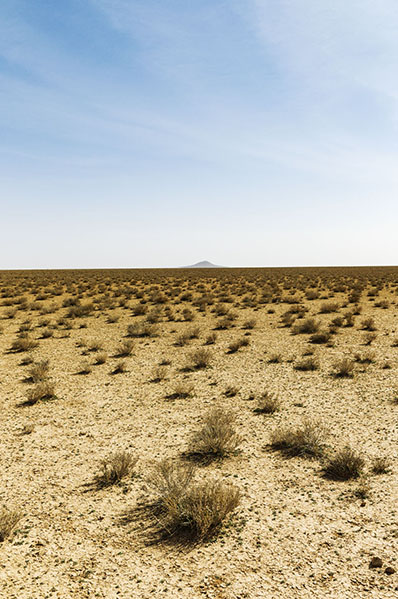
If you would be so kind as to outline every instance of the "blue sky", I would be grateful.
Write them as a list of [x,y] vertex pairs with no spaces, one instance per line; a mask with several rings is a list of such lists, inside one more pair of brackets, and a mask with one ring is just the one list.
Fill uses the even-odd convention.
[[207,259],[219,264],[258,266],[297,265],[396,264],[398,253],[398,2],[387,0],[113,0],[2,0],[0,7],[0,197],[1,211],[0,268],[38,268],[176,266]]

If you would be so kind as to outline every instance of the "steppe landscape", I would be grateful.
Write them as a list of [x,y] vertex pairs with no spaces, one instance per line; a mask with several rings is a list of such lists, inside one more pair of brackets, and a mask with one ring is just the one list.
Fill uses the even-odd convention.
[[158,597],[231,599],[398,598],[398,311],[398,267],[328,268],[5,271],[0,272],[1,444],[2,473],[0,526],[1,552],[0,596],[8,599],[83,598],[129,599]]

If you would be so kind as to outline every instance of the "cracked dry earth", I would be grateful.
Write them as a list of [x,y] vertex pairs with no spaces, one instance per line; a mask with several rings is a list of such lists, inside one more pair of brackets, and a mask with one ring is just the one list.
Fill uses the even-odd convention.
[[[398,346],[398,268],[266,269],[167,270],[0,272],[1,507],[7,512],[17,511],[19,519],[0,544],[0,596],[9,599],[77,598],[148,599],[152,597],[233,599],[398,598]],[[180,544],[171,539],[149,544],[145,532],[148,522],[127,520],[122,515],[151,498],[146,478],[154,463],[166,458],[182,460],[190,438],[214,405],[235,414],[240,449],[222,460],[195,466],[198,481],[216,477],[240,488],[240,504],[208,540]],[[270,448],[271,432],[308,421],[324,430],[324,453],[321,458],[290,457]],[[115,451],[128,451],[138,458],[134,474],[113,485],[99,489],[91,485],[103,459]],[[344,481],[325,479],[322,469],[327,456],[348,445],[365,460],[361,476]],[[24,406],[28,392],[36,385],[28,380],[30,365],[49,359],[48,379],[55,385],[55,397]],[[149,322],[152,336],[134,338],[132,353],[125,358],[125,371],[111,375],[120,359],[115,357],[129,325]],[[309,333],[294,334],[294,327],[307,318],[314,318],[322,331],[331,330],[327,343],[311,343]],[[208,367],[188,371],[184,368],[193,350],[205,347],[211,352]],[[279,410],[269,415],[255,411],[259,397],[266,391],[280,398]],[[319,363],[318,370],[302,371],[294,368],[308,351]],[[336,376],[336,363],[345,357],[353,362],[352,376]],[[22,352],[11,348],[20,335],[38,344]],[[192,386],[191,397],[170,399],[179,383]],[[377,458],[383,458],[387,468],[376,474],[372,466]],[[231,352],[229,344],[245,337],[249,344]],[[98,352],[107,352],[105,363],[95,364]],[[80,374],[82,361],[89,365],[87,374]],[[161,363],[163,376],[152,375]],[[214,332],[214,344],[203,345]],[[72,308],[86,306],[79,315]]]

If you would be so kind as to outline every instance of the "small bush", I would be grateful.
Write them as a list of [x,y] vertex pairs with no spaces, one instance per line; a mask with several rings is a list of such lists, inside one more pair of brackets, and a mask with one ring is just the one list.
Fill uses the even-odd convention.
[[337,302],[329,301],[331,302],[323,302],[320,307],[320,312],[321,314],[325,314],[332,313],[338,311],[340,306]]
[[95,476],[94,481],[96,486],[100,488],[103,487],[108,487],[119,483],[128,476],[132,476],[138,459],[129,452],[122,451],[114,453],[101,461],[100,468],[101,470],[99,474]]
[[320,368],[319,361],[313,356],[308,356],[310,357],[305,357],[300,360],[294,365],[294,369],[298,371],[314,371],[319,369]]
[[228,397],[232,397],[236,396],[239,391],[239,387],[238,389],[236,386],[228,385],[224,393],[225,396]]
[[151,376],[150,381],[154,383],[158,383],[166,379],[167,369],[163,366],[159,366],[154,369]]
[[55,386],[53,382],[48,381],[44,381],[37,384],[34,388],[30,389],[27,393],[26,398],[24,405],[33,405],[40,401],[51,400],[56,399],[55,390]]
[[52,338],[54,334],[54,332],[53,330],[49,328],[47,328],[43,329],[40,339],[45,339]]
[[277,395],[266,391],[261,396],[258,400],[258,404],[254,411],[255,413],[268,414],[272,414],[276,412],[280,409],[280,404],[281,406],[280,400]]
[[91,373],[92,371],[92,365],[87,361],[83,361],[78,368],[77,373],[77,374],[82,375],[87,375]]
[[367,353],[361,354],[355,354],[355,358],[354,356],[355,361],[361,364],[370,364],[375,362],[375,354],[372,352],[368,351]]
[[20,512],[14,510],[10,510],[4,507],[0,509],[0,542],[4,542],[11,534],[14,529],[21,518]]
[[230,354],[235,353],[242,347],[245,347],[249,345],[249,341],[250,340],[245,337],[230,343],[228,347],[228,352],[226,352]]
[[127,357],[131,355],[134,349],[134,342],[130,340],[124,340],[121,344],[116,350],[116,354],[114,354],[118,357]]
[[247,320],[243,323],[242,328],[246,330],[251,330],[255,328],[256,324],[256,320],[254,319],[251,319]]
[[271,353],[268,359],[268,363],[281,363],[282,361],[282,355],[279,353]]
[[32,350],[38,346],[38,342],[37,341],[32,339],[27,336],[22,336],[24,337],[18,337],[12,344],[10,349],[14,352],[18,353]]
[[324,432],[322,428],[319,424],[304,420],[303,424],[297,427],[286,427],[274,430],[271,435],[271,448],[280,451],[287,456],[319,457],[323,454],[324,446]]
[[98,341],[93,341],[89,343],[87,347],[87,351],[92,352],[97,352],[101,350],[103,350],[103,343],[97,340]]
[[365,333],[363,337],[363,344],[366,346],[370,346],[376,338],[377,337],[376,333],[370,332],[366,333]]
[[186,333],[188,332],[182,332],[184,333],[180,333],[177,337],[174,344],[175,346],[180,347],[184,346],[189,342],[190,338],[190,336]]
[[311,335],[310,340],[309,338],[310,343],[317,344],[322,344],[327,343],[330,341],[331,337],[331,333],[327,331],[323,331],[321,332],[315,333]]
[[293,334],[313,334],[317,332],[319,328],[319,323],[313,318],[307,318],[302,322],[298,324],[295,325],[292,330]]
[[190,443],[188,454],[193,457],[197,457],[209,460],[225,457],[238,449],[240,439],[235,430],[235,417],[233,413],[225,411],[221,408],[214,408],[205,416],[203,425],[193,436]]
[[359,477],[362,473],[364,466],[364,459],[353,449],[349,447],[345,447],[337,452],[334,456],[329,459],[324,468],[324,473],[325,477],[334,480],[339,480],[343,481]]
[[240,492],[236,487],[218,480],[203,481],[198,483],[194,482],[194,470],[188,465],[177,465],[167,461],[163,461],[156,466],[154,472],[148,482],[155,495],[156,501],[156,525],[162,537],[173,537],[182,535],[198,542],[214,536],[229,514],[235,510],[240,501]]
[[32,365],[29,371],[29,378],[33,383],[37,383],[43,381],[48,377],[49,367],[49,360],[43,360],[43,361],[35,363]]
[[145,315],[147,311],[147,306],[144,304],[139,303],[134,306],[133,306],[132,310],[133,316],[136,316]]
[[188,370],[197,370],[206,368],[210,365],[212,357],[210,351],[200,348],[191,353],[189,361],[186,368]]
[[184,399],[192,396],[194,388],[192,384],[190,384],[181,382],[176,384],[173,390],[170,394],[165,397],[168,399]]
[[334,365],[333,375],[337,378],[352,378],[354,375],[355,364],[352,359],[346,357],[338,361]]
[[363,320],[362,320],[361,324],[361,328],[364,330],[371,331],[375,331],[376,329],[375,325],[374,318],[370,317]]
[[155,324],[147,323],[135,323],[127,326],[127,337],[136,337],[138,338],[143,337],[156,337],[158,330]]
[[125,360],[120,360],[116,365],[114,369],[111,372],[112,375],[115,375],[121,373],[125,373],[127,370],[127,365]]
[[215,344],[215,343],[217,339],[217,333],[213,332],[207,336],[205,343],[205,345],[211,345]]
[[96,355],[94,364],[96,365],[100,365],[106,363],[108,357],[106,352],[101,352]]
[[372,473],[377,475],[381,474],[385,474],[391,472],[391,464],[390,460],[386,457],[382,456],[378,457],[373,458],[372,466]]

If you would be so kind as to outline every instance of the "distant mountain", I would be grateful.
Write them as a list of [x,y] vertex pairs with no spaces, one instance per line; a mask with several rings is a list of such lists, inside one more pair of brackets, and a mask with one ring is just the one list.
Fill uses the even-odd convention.
[[216,265],[206,260],[195,263],[196,264],[191,265],[182,267],[183,268],[223,268],[222,266]]

